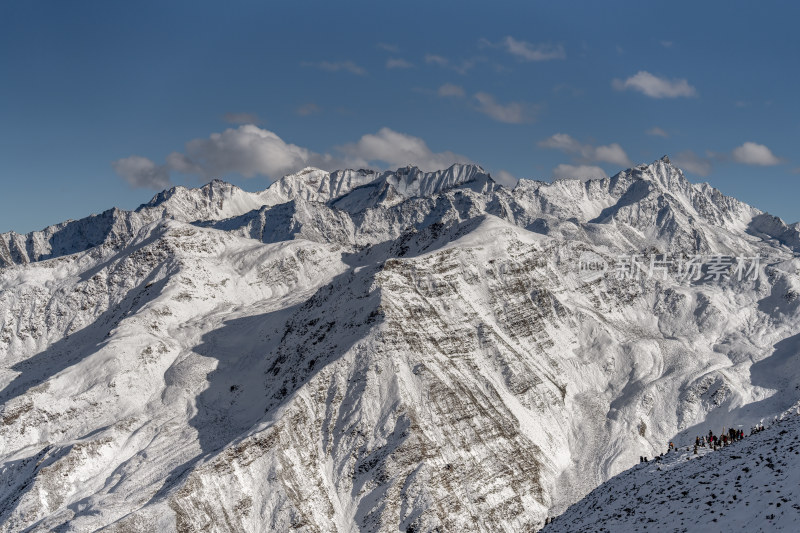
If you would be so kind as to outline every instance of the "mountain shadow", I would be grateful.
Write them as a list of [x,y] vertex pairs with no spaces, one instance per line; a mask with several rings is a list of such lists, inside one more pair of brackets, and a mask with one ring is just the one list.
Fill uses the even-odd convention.
[[[93,323],[58,341],[42,352],[13,365],[11,369],[21,372],[0,393],[0,424],[10,423],[26,411],[26,406],[20,406],[13,410],[8,409],[8,401],[22,396],[64,370],[90,357],[102,348],[110,332],[124,317],[135,314],[148,302],[162,291],[169,278],[151,282],[155,270],[136,287],[130,290],[119,304],[100,315]],[[68,455],[73,445],[67,444],[54,449],[51,444],[29,457],[0,464],[0,479],[9,479],[8,490],[0,490],[0,525],[12,513],[23,496],[33,486],[33,481],[41,470],[47,468]],[[22,481],[13,486],[10,480],[20,479],[20,472]]]
[[[166,497],[170,490],[182,481],[200,461],[214,454],[245,435],[261,421],[291,400],[293,394],[311,380],[320,370],[344,356],[360,340],[383,321],[379,288],[373,288],[376,275],[383,270],[384,261],[393,257],[411,257],[432,251],[475,228],[486,217],[478,217],[462,222],[455,222],[448,225],[434,224],[422,231],[413,231],[395,240],[379,244],[357,253],[345,254],[343,260],[350,268],[319,289],[307,300],[292,307],[262,314],[225,321],[222,327],[205,334],[194,350],[197,354],[217,359],[218,366],[206,376],[208,387],[196,397],[196,414],[188,422],[197,432],[201,453],[170,471],[151,503]],[[348,392],[349,397],[358,389],[357,383]]]
[[42,384],[52,377],[96,353],[102,348],[111,330],[116,327],[123,318],[135,314],[147,303],[158,295],[167,284],[168,278],[153,282],[152,278],[157,274],[155,269],[150,275],[129,291],[120,303],[104,312],[92,323],[50,345],[47,349],[21,361],[9,367],[13,370],[20,372],[7,386],[0,391],[0,417],[5,411],[6,405],[9,400],[26,394],[30,389]]

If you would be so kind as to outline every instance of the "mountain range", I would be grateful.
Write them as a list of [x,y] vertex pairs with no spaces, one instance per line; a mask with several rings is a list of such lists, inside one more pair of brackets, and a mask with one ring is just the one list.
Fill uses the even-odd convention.
[[172,187],[131,212],[116,209],[28,234],[0,233],[0,531],[533,531],[614,476],[663,451],[671,440],[685,444],[712,427],[751,426],[796,408],[800,399],[800,229],[703,184],[692,184],[666,157],[599,180],[521,181],[512,189],[499,185],[478,165],[458,165],[432,173],[409,166],[395,171],[303,169],[254,194],[217,180],[197,189]]

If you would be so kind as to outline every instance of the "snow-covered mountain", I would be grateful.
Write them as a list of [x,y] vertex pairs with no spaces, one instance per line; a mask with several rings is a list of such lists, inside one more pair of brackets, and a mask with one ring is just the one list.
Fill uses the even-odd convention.
[[216,180],[200,189],[173,188],[133,211],[114,210],[26,235],[0,234],[0,521],[2,530],[357,531],[514,531],[536,529],[603,482],[676,440],[712,425],[750,424],[783,412],[800,398],[800,230],[703,184],[691,184],[666,158],[599,180],[522,181],[512,190],[499,186],[479,166],[459,165],[429,174],[410,167],[391,172],[302,170],[255,194]]
[[795,532],[800,530],[800,416],[800,410],[768,428],[715,451],[703,445],[695,455],[693,445],[687,448],[680,447],[636,466],[604,483],[544,528],[542,532],[593,532],[676,531],[680,532],[775,531]]

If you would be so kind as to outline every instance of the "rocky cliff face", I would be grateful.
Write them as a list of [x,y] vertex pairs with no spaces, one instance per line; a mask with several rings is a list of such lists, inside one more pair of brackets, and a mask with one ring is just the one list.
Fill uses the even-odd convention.
[[[303,170],[256,194],[216,181],[200,189],[171,189],[132,212],[115,211],[24,236],[6,233],[0,240],[0,447],[1,465],[0,517],[4,530],[165,530],[426,531],[535,529],[605,480],[664,447],[669,440],[707,424],[750,423],[785,410],[800,396],[794,339],[800,332],[797,230],[711,188],[690,183],[665,159],[599,181],[521,182],[513,191],[499,186],[479,167],[458,165],[437,173]],[[725,258],[724,268],[677,271],[694,260],[714,264],[713,256]]]

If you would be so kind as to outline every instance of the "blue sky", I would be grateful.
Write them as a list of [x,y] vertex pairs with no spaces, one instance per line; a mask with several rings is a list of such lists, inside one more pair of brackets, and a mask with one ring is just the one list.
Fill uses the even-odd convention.
[[800,42],[796,29],[800,8],[789,2],[437,2],[264,2],[36,1],[8,0],[0,5],[0,231],[25,232],[116,206],[130,210],[171,184],[197,186],[219,176],[249,190],[260,190],[282,175],[307,165],[396,167],[411,163],[430,170],[457,161],[476,161],[505,183],[517,178],[551,179],[560,176],[612,175],[623,168],[669,154],[693,182],[707,181],[727,193],[791,222],[800,221],[800,115],[798,105]]

